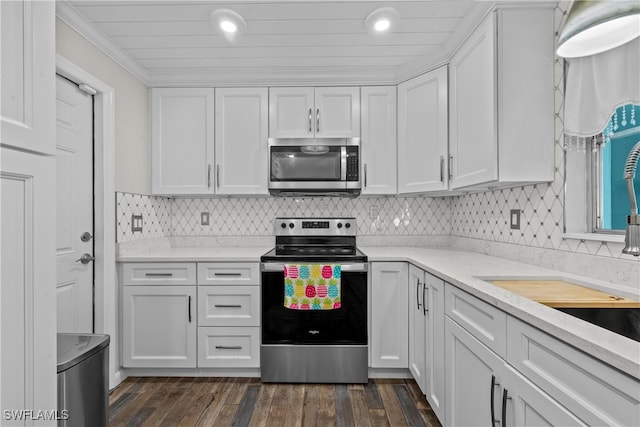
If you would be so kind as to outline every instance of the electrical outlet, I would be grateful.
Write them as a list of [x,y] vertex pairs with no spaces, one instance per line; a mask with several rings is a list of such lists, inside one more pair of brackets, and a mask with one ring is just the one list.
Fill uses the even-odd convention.
[[132,233],[138,232],[142,232],[143,230],[143,218],[142,214],[136,215],[137,214],[132,214],[131,223],[131,229]]
[[510,228],[515,230],[519,230],[520,228],[520,220],[521,210],[517,209],[513,209],[511,210],[510,211]]
[[379,214],[379,210],[377,205],[372,205],[371,207],[370,205],[369,213],[370,219],[374,220],[377,219],[377,218]]
[[204,226],[208,226],[209,224],[209,212],[201,212],[200,217],[201,215],[201,225]]

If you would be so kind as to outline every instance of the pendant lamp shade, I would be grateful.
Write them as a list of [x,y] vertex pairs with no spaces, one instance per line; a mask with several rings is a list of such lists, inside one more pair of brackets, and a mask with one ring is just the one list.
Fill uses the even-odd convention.
[[622,45],[640,36],[640,0],[628,0],[588,1],[576,0],[573,4],[559,38],[559,46],[556,53],[560,56],[570,58],[594,55]]

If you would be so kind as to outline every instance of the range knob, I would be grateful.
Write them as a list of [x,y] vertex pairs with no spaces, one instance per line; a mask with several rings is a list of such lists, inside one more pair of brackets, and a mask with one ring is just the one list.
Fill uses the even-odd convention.
[[351,224],[347,222],[345,225],[345,226],[347,229],[351,227]]
[[338,229],[341,229],[343,225],[342,223],[338,223],[337,226]]
[[285,229],[287,225],[285,224],[287,223],[282,222],[284,223],[280,223],[282,224],[280,225],[282,229]]
[[289,223],[289,228],[292,229],[294,228],[294,223]]

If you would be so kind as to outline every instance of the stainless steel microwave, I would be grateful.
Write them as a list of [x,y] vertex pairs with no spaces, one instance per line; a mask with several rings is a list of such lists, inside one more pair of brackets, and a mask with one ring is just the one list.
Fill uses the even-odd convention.
[[325,138],[321,139],[277,138],[270,138],[268,142],[269,148],[269,182],[268,186],[270,194],[278,196],[343,196],[354,197],[360,194],[361,189],[360,168],[360,138]]

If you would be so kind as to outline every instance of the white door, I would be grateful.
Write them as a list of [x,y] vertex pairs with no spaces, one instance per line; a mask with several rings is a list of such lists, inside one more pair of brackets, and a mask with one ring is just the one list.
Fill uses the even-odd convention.
[[315,130],[315,136],[319,138],[351,138],[360,136],[360,91],[359,87],[321,87],[314,90],[315,109],[313,115],[313,119]]
[[295,88],[288,87],[284,88],[269,88],[269,136],[273,138],[298,138],[313,137],[315,128],[314,93],[313,88],[307,87]]
[[93,232],[93,127],[92,96],[80,90],[76,84],[58,76],[56,84],[56,120],[57,202],[56,216],[57,220],[56,246],[57,264],[57,332],[89,333],[93,332]]

